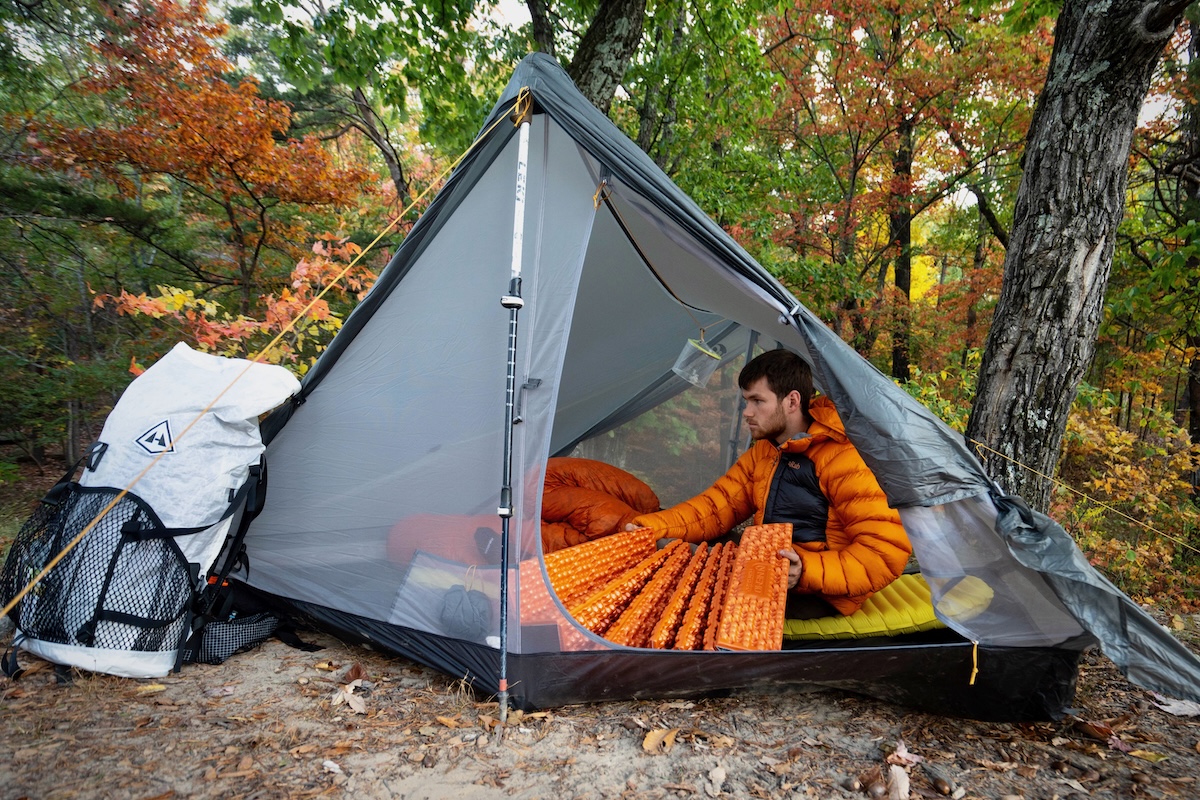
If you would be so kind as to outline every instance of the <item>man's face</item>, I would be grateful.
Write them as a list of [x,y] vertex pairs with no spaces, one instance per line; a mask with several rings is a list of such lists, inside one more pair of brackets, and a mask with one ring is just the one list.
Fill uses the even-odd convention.
[[757,380],[742,392],[746,404],[743,416],[754,440],[767,439],[777,443],[786,430],[786,419],[782,402],[770,388],[765,377]]

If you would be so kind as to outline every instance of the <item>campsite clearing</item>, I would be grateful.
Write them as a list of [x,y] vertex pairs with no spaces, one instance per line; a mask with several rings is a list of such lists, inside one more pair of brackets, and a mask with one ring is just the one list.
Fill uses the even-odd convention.
[[[7,734],[0,743],[0,799],[149,798],[608,798],[733,797],[866,798],[872,775],[886,775],[894,766],[906,776],[911,797],[1010,798],[1192,798],[1200,796],[1200,717],[1194,704],[1164,710],[1160,699],[1131,685],[1094,650],[1083,661],[1074,713],[1055,723],[985,723],[931,715],[838,691],[804,692],[791,688],[688,700],[647,700],[575,705],[536,713],[512,712],[504,737],[497,736],[497,706],[466,693],[460,683],[429,669],[311,632],[304,639],[326,646],[321,652],[301,652],[274,640],[218,666],[193,664],[163,679],[133,680],[77,671],[62,685],[50,664],[22,653],[28,672],[16,681],[0,678],[0,704]],[[1200,620],[1191,616],[1177,635],[1198,650]],[[845,788],[857,779],[863,790]]]

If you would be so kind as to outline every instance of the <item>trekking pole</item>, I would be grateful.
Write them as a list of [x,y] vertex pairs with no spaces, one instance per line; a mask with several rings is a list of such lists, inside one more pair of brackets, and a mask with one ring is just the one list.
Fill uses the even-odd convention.
[[518,315],[524,303],[521,293],[521,271],[529,141],[529,128],[532,102],[524,88],[512,116],[514,124],[519,127],[518,155],[516,176],[511,275],[508,291],[501,299],[502,306],[509,310],[503,466],[502,484],[498,511],[501,521],[500,576],[500,627],[498,697],[501,732],[506,723],[508,707],[507,663],[508,641],[508,549],[511,519],[513,515],[512,480],[512,457],[516,378],[516,351]]

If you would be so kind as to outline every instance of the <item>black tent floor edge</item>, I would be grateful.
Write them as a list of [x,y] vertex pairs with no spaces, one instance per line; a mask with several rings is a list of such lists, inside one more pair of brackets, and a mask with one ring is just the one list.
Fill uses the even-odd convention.
[[[654,698],[697,698],[737,690],[838,689],[929,713],[994,722],[1024,722],[1058,720],[1069,712],[1075,697],[1079,661],[1083,652],[1074,641],[1058,647],[1011,647],[979,646],[949,634],[865,643],[852,640],[794,650],[758,652],[672,651],[624,648],[597,651],[509,654],[509,688],[511,705],[529,711],[579,703]],[[249,590],[294,625],[320,630],[350,644],[365,644],[382,652],[407,658],[450,676],[462,677],[483,697],[495,695],[500,653],[492,647],[410,629],[321,606]]]

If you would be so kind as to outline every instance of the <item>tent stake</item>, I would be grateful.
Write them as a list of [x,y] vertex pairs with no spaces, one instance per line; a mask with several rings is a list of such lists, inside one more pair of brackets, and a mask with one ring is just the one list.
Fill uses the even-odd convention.
[[532,104],[527,93],[522,92],[524,102],[519,102],[514,112],[514,124],[519,125],[519,137],[515,192],[511,276],[507,294],[501,297],[501,305],[509,311],[506,382],[505,429],[502,484],[498,512],[501,519],[500,582],[500,628],[498,694],[500,729],[502,733],[507,720],[508,705],[507,663],[509,590],[508,577],[508,549],[513,508],[512,495],[512,460],[514,413],[516,388],[516,347],[519,309],[525,304],[521,295],[521,272],[524,218],[528,166],[529,126]]

